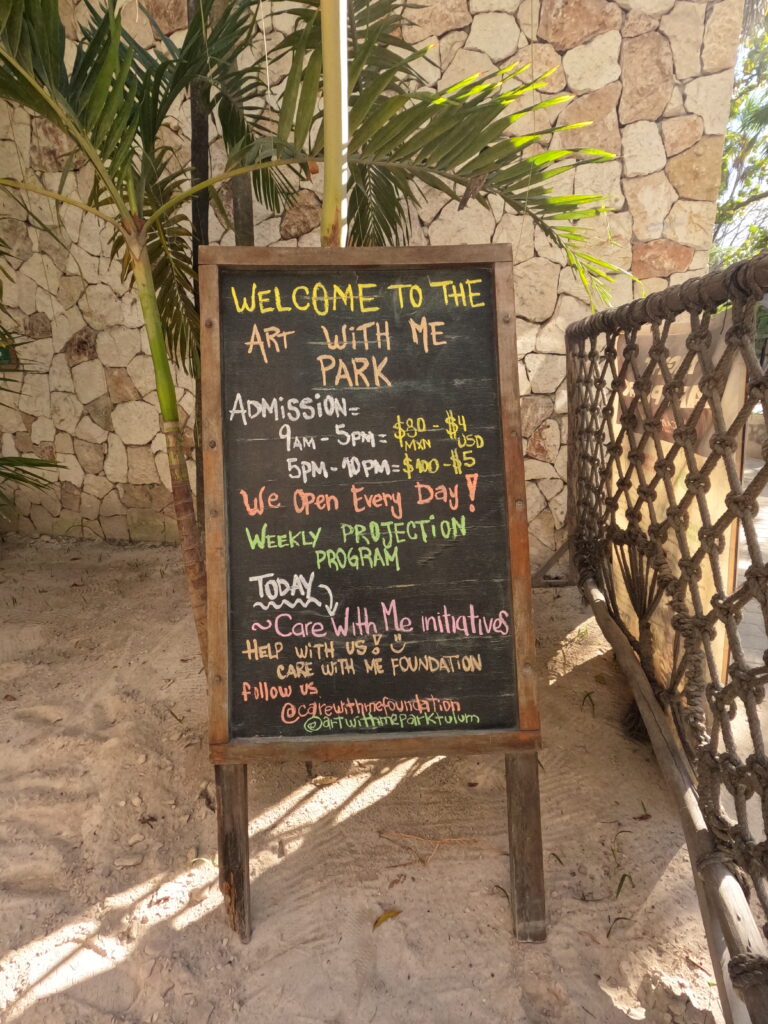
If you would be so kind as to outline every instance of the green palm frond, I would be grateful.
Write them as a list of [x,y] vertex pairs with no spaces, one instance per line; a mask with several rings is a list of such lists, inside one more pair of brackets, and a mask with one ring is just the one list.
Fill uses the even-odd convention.
[[44,470],[60,468],[58,463],[26,456],[0,456],[0,519],[9,519],[13,504],[13,500],[7,493],[7,487],[12,486],[20,486],[42,490],[50,485],[50,481],[40,473]]
[[353,163],[350,168],[349,200],[349,244],[356,246],[373,245],[377,246],[402,245],[408,241],[410,224],[408,213],[409,205],[415,198],[408,176],[395,170]]

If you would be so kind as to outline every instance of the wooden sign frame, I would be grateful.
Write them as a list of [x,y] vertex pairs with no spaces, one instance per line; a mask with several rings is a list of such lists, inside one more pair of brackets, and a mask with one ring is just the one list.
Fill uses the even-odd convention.
[[[531,607],[530,567],[515,328],[512,249],[505,245],[485,245],[425,248],[289,249],[206,246],[200,248],[202,432],[206,504],[206,555],[208,586],[208,636],[209,738],[211,759],[216,768],[219,821],[220,882],[231,924],[246,942],[250,934],[250,904],[248,894],[247,763],[264,758],[343,759],[505,752],[506,761],[514,920],[518,938],[538,941],[545,937],[543,871],[536,749],[541,745],[534,667],[535,649]],[[229,638],[227,525],[223,447],[219,276],[222,269],[266,269],[436,267],[443,265],[481,266],[491,272],[507,516],[507,540],[518,710],[518,727],[377,734],[233,739],[229,730]]]

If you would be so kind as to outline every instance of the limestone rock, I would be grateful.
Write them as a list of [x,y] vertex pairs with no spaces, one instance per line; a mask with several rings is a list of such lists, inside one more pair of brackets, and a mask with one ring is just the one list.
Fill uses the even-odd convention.
[[38,299],[37,300],[38,290],[37,285],[31,281],[27,276],[18,275],[13,282],[16,290],[16,297],[15,304],[23,313],[30,314],[36,311]]
[[102,283],[88,284],[78,304],[80,310],[87,324],[92,328],[99,331],[122,324],[123,320],[121,306],[114,293],[108,285]]
[[565,378],[566,366],[565,356],[533,353],[525,357],[525,363],[530,381],[532,394],[552,395]]
[[635,38],[625,39],[621,55],[623,88],[619,108],[619,117],[623,124],[642,120],[655,121],[661,116],[671,96],[674,81],[672,52],[668,40],[658,32],[648,32]]
[[166,488],[161,485],[141,484],[132,484],[128,483],[119,488],[122,498],[126,506],[134,508],[150,508],[160,512],[171,503],[171,495]]
[[157,22],[160,29],[165,35],[169,35],[187,26],[187,7],[186,0],[146,0],[145,7],[152,18]]
[[281,239],[297,238],[303,236],[319,226],[320,222],[321,204],[315,193],[307,189],[300,189],[286,207],[280,220],[280,235]]
[[541,38],[549,42],[559,51],[569,51],[600,34],[620,27],[622,20],[621,14],[616,5],[605,0],[543,0],[538,33]]
[[127,372],[140,394],[144,397],[156,389],[156,384],[153,365],[151,356],[144,354],[139,354],[132,359],[127,367]]
[[529,523],[538,516],[541,511],[546,507],[546,501],[536,482],[530,481],[526,483],[526,510]]
[[672,9],[676,0],[617,0],[619,6],[628,11],[633,11],[647,16],[653,18],[658,18]]
[[506,243],[511,245],[515,264],[524,262],[534,257],[534,227],[532,219],[527,216],[521,216],[505,212],[500,219],[492,238],[493,243]]
[[539,225],[536,225],[534,229],[534,242],[536,255],[544,258],[562,267],[566,265],[567,261],[567,257],[561,246],[560,246],[547,235]]
[[[39,339],[52,337],[52,333],[51,322],[46,313],[38,311],[25,318],[24,323],[24,332],[25,336],[31,339]],[[24,351],[28,353],[28,346]]]
[[[518,4],[515,14],[522,33],[531,42],[535,41],[538,35],[538,29],[540,17],[541,0],[522,0]],[[507,9],[504,0],[490,0],[500,9]],[[472,0],[470,0],[470,10],[473,6]]]
[[65,454],[59,456],[57,460],[60,466],[59,473],[61,482],[70,482],[77,490],[81,489],[84,479],[84,473],[78,461],[74,455],[69,455]]
[[155,460],[148,447],[128,445],[127,449],[128,463],[128,479],[131,483],[142,484],[151,484],[159,482],[159,477],[156,469]]
[[451,201],[437,220],[432,223],[429,230],[430,244],[437,245],[488,243],[495,232],[495,221],[492,213],[475,201],[470,201],[463,211],[458,211],[458,202]]
[[[543,560],[542,556],[549,556],[557,548],[557,542],[553,517],[549,509],[545,509],[529,524],[532,558],[536,557]],[[537,551],[537,541],[541,548]]]
[[64,309],[69,309],[77,303],[83,294],[85,287],[83,279],[76,275],[63,275],[60,279],[58,290],[56,294],[57,299]]
[[[114,866],[121,868],[135,867],[142,863],[143,859],[143,854],[134,854],[124,855],[114,859]],[[128,1002],[127,1006],[130,1006],[130,1002]]]
[[77,511],[80,509],[81,499],[81,495],[80,491],[76,489],[72,483],[68,482],[64,482],[61,486],[61,499],[60,504],[61,508]]
[[122,441],[114,434],[110,434],[108,441],[108,450],[104,465],[104,472],[109,481],[116,483],[122,483],[127,481],[127,455],[125,447]]
[[472,75],[484,75],[495,70],[495,66],[487,55],[474,50],[459,49],[446,69],[438,84],[440,89],[444,89],[459,82]]
[[584,223],[584,232],[587,238],[586,249],[592,255],[621,267],[627,270],[631,261],[631,246],[632,228],[631,217],[628,212],[606,214]]
[[142,331],[118,326],[99,333],[96,345],[99,360],[106,366],[119,367],[126,367],[141,350],[142,346]]
[[125,445],[147,445],[159,431],[158,411],[155,407],[144,401],[134,401],[118,404],[114,409],[112,415],[115,430]]
[[552,478],[550,479],[544,479],[537,485],[546,499],[549,501],[564,490],[564,486],[562,480]]
[[567,509],[567,491],[564,487],[555,495],[549,499],[549,509],[552,514],[556,528],[561,529],[565,524]]
[[25,222],[9,217],[2,217],[0,221],[0,236],[3,240],[6,247],[15,258],[26,262],[32,254],[33,248],[29,233]]
[[422,224],[429,225],[440,213],[449,201],[449,197],[443,192],[430,186],[423,186],[423,198],[419,199],[418,208],[418,217]]
[[49,255],[58,267],[63,267],[67,264],[69,255],[69,248],[60,237],[60,229],[58,224],[46,225],[50,230],[45,230],[42,224],[37,231],[37,241],[40,252]]
[[653,278],[643,278],[642,281],[639,280],[634,283],[634,295],[635,299],[644,298],[657,292],[662,291],[669,287],[669,279],[651,277]]
[[128,524],[126,516],[106,517],[102,513],[100,521],[106,539],[116,541],[129,541]]
[[[50,257],[42,253],[36,252],[20,266],[18,273],[29,281],[36,285],[45,292],[49,292],[54,289],[60,273],[59,269]],[[25,313],[34,313],[36,309],[28,309],[21,307]],[[22,294],[21,283],[19,289],[19,299]],[[0,168],[3,162],[0,158]]]
[[76,394],[79,399],[84,405],[105,394],[106,390],[106,381],[104,369],[98,361],[93,359],[76,364],[72,368],[72,376]]
[[600,195],[604,200],[604,205],[606,210],[616,211],[621,209],[624,204],[621,188],[621,161],[612,161],[600,163],[586,163],[577,166],[574,183],[575,194]]
[[680,199],[672,208],[667,219],[664,230],[664,237],[701,249],[707,248],[711,245],[714,226],[715,212],[715,202],[705,202]]
[[129,508],[127,518],[129,535],[132,542],[163,543],[165,538],[164,517],[161,512],[143,508]]
[[704,22],[705,8],[703,4],[678,0],[673,9],[660,20],[660,28],[670,41],[673,57],[675,73],[678,80],[683,81],[701,73],[701,47],[704,31]]
[[113,430],[113,425],[111,416],[112,404],[108,396],[105,394],[88,403],[85,408],[90,418],[104,430],[109,432]]
[[627,179],[624,183],[624,189],[629,211],[632,217],[634,237],[643,242],[660,238],[664,232],[664,222],[677,194],[662,171],[645,176]]
[[569,50],[563,57],[563,68],[567,79],[568,89],[578,94],[593,91],[619,79],[621,72],[618,60],[622,42],[620,32],[613,30],[597,36],[589,42]]
[[[542,329],[537,346],[537,352],[555,352],[559,354],[564,354],[564,344],[565,332],[570,325],[581,320],[590,315],[590,307],[588,303],[582,286],[581,293],[575,297],[571,295],[560,295],[554,315],[549,325],[550,331],[550,344],[545,343],[544,326]],[[559,337],[560,342],[556,348],[552,342],[555,337]]]
[[534,480],[539,481],[543,479],[559,479],[559,474],[552,464],[536,460],[525,459],[524,468],[525,477],[526,481]]
[[414,73],[420,76],[428,86],[435,86],[442,72],[439,62],[439,46],[437,37],[432,36],[422,41],[419,48],[429,51],[423,56],[415,59],[410,66]]
[[488,55],[494,63],[498,63],[513,55],[517,51],[520,39],[520,31],[513,15],[502,13],[485,13],[474,16],[471,29],[465,45],[469,49],[478,50]]
[[703,118],[705,134],[721,135],[725,132],[729,114],[733,73],[731,69],[720,73],[706,76],[692,81],[685,88],[685,107],[691,113],[697,113]]
[[466,0],[431,0],[431,2],[420,7],[414,6],[408,8],[406,21],[403,27],[403,38],[409,43],[418,43],[432,35],[440,36],[451,31],[469,26],[472,20]]
[[55,437],[55,430],[53,422],[49,417],[37,417],[31,425],[30,436],[33,445],[38,445],[45,442],[53,442]]
[[555,419],[548,419],[537,428],[529,439],[525,456],[549,462],[555,462],[560,446],[560,429]]
[[543,322],[553,313],[557,299],[557,287],[559,275],[559,267],[546,259],[535,257],[515,267],[514,280],[517,314],[532,322]]
[[450,64],[456,54],[464,44],[469,33],[465,30],[457,30],[446,34],[439,40],[438,47],[438,51],[439,55],[438,60],[441,68],[446,69]]
[[141,397],[126,369],[122,367],[106,367],[106,373],[107,389],[112,403],[116,404],[122,402],[137,400]]
[[669,157],[673,157],[695,144],[701,137],[703,133],[703,121],[698,115],[691,114],[670,118],[666,118],[661,121],[661,131],[666,152]]
[[53,357],[49,371],[49,383],[52,391],[65,391],[74,392],[74,384],[72,378],[70,369],[65,356],[62,352]]
[[57,429],[69,434],[73,433],[82,414],[82,406],[74,394],[62,392],[51,392],[51,417]]
[[633,247],[632,273],[640,279],[662,277],[668,277],[670,274],[686,270],[690,263],[693,253],[693,249],[675,241],[661,239],[653,241],[636,243]]
[[156,469],[160,482],[170,491],[172,486],[170,476],[169,461],[167,452],[163,451],[157,451],[154,456]]
[[496,11],[503,11],[509,9],[514,9],[514,3],[509,3],[509,0],[469,0],[469,9],[472,15]]
[[[534,42],[525,47],[524,54],[520,54],[518,59],[524,60],[526,64],[530,63],[530,68],[521,71],[517,77],[522,81],[528,83],[550,72],[545,81],[539,85],[537,91],[547,93],[559,93],[565,88],[566,81],[561,58],[555,49],[549,43]],[[513,128],[517,133],[522,120],[514,122]],[[537,117],[542,117],[547,111],[536,111]]]
[[30,517],[37,533],[40,534],[51,535],[53,531],[53,517],[40,505],[33,505],[30,511]]
[[3,168],[3,175],[17,180],[23,180],[25,176],[23,153],[20,154],[14,140],[0,140],[0,164]]
[[86,473],[83,486],[84,491],[89,494],[93,495],[100,500],[107,494],[112,487],[112,483],[106,479],[104,475],[94,475]]
[[687,150],[669,160],[667,168],[667,173],[670,181],[682,199],[715,200],[719,188],[723,141],[719,137],[705,136]]
[[682,90],[679,85],[675,85],[672,90],[669,101],[664,110],[664,117],[667,118],[682,116],[686,113],[683,97]]
[[94,475],[98,475],[102,472],[104,461],[104,451],[102,445],[79,439],[74,440],[74,452],[85,473]]
[[742,23],[740,4],[723,0],[712,6],[705,30],[702,57],[702,70],[707,74],[733,68],[738,47]]
[[42,118],[36,118],[29,153],[30,166],[36,171],[51,172],[60,172],[68,165],[77,170],[85,165],[86,158],[67,135],[60,129]]
[[96,333],[90,326],[85,326],[73,334],[64,346],[63,352],[70,368],[88,360],[93,360],[96,355]]
[[466,41],[469,34],[466,29],[462,29],[457,32],[447,32],[439,41],[437,47],[439,55],[438,59],[440,67],[444,70],[449,65]]
[[613,82],[596,91],[579,96],[566,106],[558,119],[559,125],[593,122],[586,127],[561,133],[559,137],[567,147],[578,148],[588,147],[601,149],[619,155],[621,151],[621,140],[617,112],[617,106],[621,90],[621,83]]
[[[84,521],[83,526],[85,527],[87,521],[95,521],[98,519],[100,503],[95,496],[82,492],[80,495],[80,508],[79,510]],[[101,532],[96,535],[101,536]]]
[[121,324],[126,327],[131,328],[140,328],[144,326],[143,312],[137,295],[131,292],[127,292],[120,298],[118,316],[118,320],[112,322]]
[[624,171],[627,178],[651,174],[663,169],[667,162],[667,158],[659,130],[656,124],[650,121],[635,121],[624,128],[622,134],[622,147]]
[[54,445],[54,449],[56,453],[69,454],[74,454],[73,441],[71,435],[63,432],[57,432],[55,436]]
[[633,38],[658,28],[658,21],[646,14],[638,10],[630,10],[625,18],[623,26],[621,31],[624,38]]
[[521,433],[524,438],[529,438],[544,421],[550,418],[553,411],[553,400],[548,396],[536,395],[534,396],[527,396],[521,400]]
[[126,515],[127,510],[120,498],[117,489],[112,489],[103,499],[101,507],[101,514],[108,517],[120,515]]
[[518,362],[518,380],[519,394],[521,398],[530,394],[531,392],[530,382],[525,365],[524,359],[520,359]]
[[74,432],[76,437],[89,442],[100,444],[107,440],[108,432],[92,420],[90,416],[85,415],[81,418],[76,427]]
[[25,428],[25,424],[20,412],[15,408],[0,402],[0,432],[5,433],[14,433],[23,431]]

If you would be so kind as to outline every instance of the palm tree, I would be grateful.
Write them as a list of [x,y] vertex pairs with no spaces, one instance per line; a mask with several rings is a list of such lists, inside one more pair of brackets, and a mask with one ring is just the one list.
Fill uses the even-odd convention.
[[[32,180],[0,179],[0,187],[76,206],[109,227],[114,251],[138,293],[148,336],[170,466],[173,498],[190,598],[204,660],[206,656],[205,577],[199,533],[181,440],[170,360],[181,360],[197,373],[198,353],[189,221],[182,204],[226,180],[249,173],[257,200],[279,210],[311,165],[324,159],[326,128],[316,100],[323,81],[318,0],[296,0],[297,26],[274,57],[290,53],[291,66],[277,114],[265,102],[261,63],[238,72],[236,59],[251,44],[254,18],[251,0],[233,0],[212,20],[213,0],[200,0],[182,47],[163,37],[157,50],[147,51],[125,32],[114,0],[98,11],[91,5],[71,70],[67,66],[57,0],[6,0],[0,11],[0,98],[23,106],[62,130],[93,171],[94,186],[87,202],[65,191],[66,172],[57,191]],[[568,98],[529,99],[546,75],[522,85],[523,64],[467,80],[437,93],[422,88],[413,64],[421,54],[401,41],[394,0],[351,0],[349,24],[349,236],[352,244],[392,244],[407,240],[409,207],[417,201],[421,185],[435,187],[454,199],[472,193],[484,205],[495,195],[516,212],[529,214],[562,249],[587,286],[606,281],[611,267],[582,252],[578,221],[601,211],[599,196],[552,196],[549,181],[577,163],[611,158],[600,151],[549,148],[555,129],[519,136],[510,133],[523,115]],[[196,83],[204,83],[206,100],[228,146],[229,162],[225,172],[187,187],[186,171],[173,166],[173,153],[162,141],[162,130],[176,101]]]

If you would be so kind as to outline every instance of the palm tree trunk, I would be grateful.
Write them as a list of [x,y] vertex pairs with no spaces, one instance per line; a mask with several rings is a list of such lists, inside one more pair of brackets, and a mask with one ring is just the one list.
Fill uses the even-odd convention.
[[144,316],[156,380],[163,432],[166,440],[174,508],[179,534],[183,565],[204,666],[207,665],[207,592],[205,566],[203,560],[200,534],[195,516],[194,503],[182,442],[175,388],[171,373],[162,325],[158,310],[151,265],[145,248],[138,240],[130,248],[133,262],[136,285]]
[[347,218],[348,147],[349,136],[348,115],[347,42],[347,0],[320,0],[322,43],[323,88],[324,174],[324,189],[320,228],[322,246],[339,247],[346,244]]

